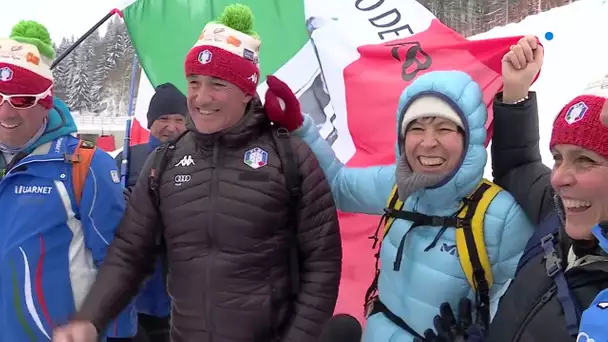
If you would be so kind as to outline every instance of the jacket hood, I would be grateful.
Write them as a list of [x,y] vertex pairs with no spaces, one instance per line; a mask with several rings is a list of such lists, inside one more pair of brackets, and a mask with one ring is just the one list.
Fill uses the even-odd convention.
[[424,207],[452,210],[454,206],[458,206],[461,200],[472,192],[482,180],[485,165],[487,161],[487,153],[485,145],[486,135],[485,125],[487,118],[487,110],[483,98],[483,93],[480,87],[468,74],[458,71],[437,71],[428,73],[420,77],[404,90],[400,98],[397,113],[397,164],[401,156],[401,147],[403,140],[401,129],[404,115],[411,103],[422,96],[436,96],[452,107],[462,120],[465,137],[465,146],[464,155],[458,167],[437,186],[420,190],[411,195],[410,199],[415,201],[417,209],[425,211]]
[[77,132],[77,127],[74,121],[71,113],[67,105],[62,101],[56,97],[53,97],[53,108],[49,111],[47,127],[43,134],[33,145],[28,148],[29,151],[33,151],[37,147],[54,140],[59,137],[71,134]]

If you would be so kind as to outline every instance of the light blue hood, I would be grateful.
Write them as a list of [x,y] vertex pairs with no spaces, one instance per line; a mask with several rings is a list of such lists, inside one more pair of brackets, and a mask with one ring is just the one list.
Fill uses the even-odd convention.
[[47,126],[45,131],[41,137],[28,148],[28,151],[32,151],[37,147],[46,143],[54,140],[59,137],[71,134],[77,132],[77,127],[74,121],[70,110],[66,104],[56,97],[53,97],[53,108],[49,112]]
[[462,199],[471,193],[478,185],[482,179],[487,159],[487,153],[485,145],[486,135],[485,123],[487,119],[487,110],[483,98],[483,93],[480,87],[468,74],[458,71],[436,71],[421,76],[408,87],[404,91],[400,97],[397,113],[397,162],[399,162],[401,151],[400,145],[403,141],[400,131],[403,115],[413,101],[422,96],[432,95],[440,98],[450,105],[461,116],[464,126],[466,151],[463,159],[452,175],[448,176],[443,183],[433,188],[427,188],[416,192],[407,199],[415,203],[416,211],[438,215],[444,212],[453,213]]

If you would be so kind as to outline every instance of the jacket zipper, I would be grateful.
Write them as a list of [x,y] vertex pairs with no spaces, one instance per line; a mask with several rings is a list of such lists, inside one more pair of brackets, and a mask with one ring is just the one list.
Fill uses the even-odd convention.
[[219,179],[218,174],[219,142],[216,138],[213,146],[212,169],[212,179],[210,189],[210,203],[209,220],[207,230],[207,240],[209,244],[209,255],[206,267],[206,289],[207,294],[206,307],[206,315],[211,335],[215,329],[212,322],[212,315],[213,307],[211,300],[213,297],[210,290],[212,285],[212,279],[211,281],[212,271],[211,266],[216,253],[214,235],[212,231],[215,227],[215,211],[217,203],[218,189],[219,185],[218,184]]
[[41,162],[61,161],[65,161],[65,159],[63,158],[50,158],[52,159],[36,160],[30,160],[25,162],[21,162],[14,165],[11,169],[7,171],[3,179],[5,179],[10,175],[12,175],[12,171],[22,166],[29,164]]
[[543,295],[540,299],[536,301],[532,309],[526,316],[524,320],[517,331],[512,341],[516,342],[520,340],[520,338],[527,326],[534,317],[539,310],[555,295],[556,291],[556,286],[554,283]]

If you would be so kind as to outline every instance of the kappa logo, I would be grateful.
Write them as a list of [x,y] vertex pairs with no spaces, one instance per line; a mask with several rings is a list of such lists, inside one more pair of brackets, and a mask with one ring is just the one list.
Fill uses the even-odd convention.
[[13,76],[13,71],[11,68],[7,67],[3,67],[1,68],[0,69],[0,81],[5,82],[12,80]]
[[185,174],[179,174],[181,175],[176,175],[174,178],[175,186],[180,186],[184,183],[190,182],[191,180],[191,175]]
[[179,167],[178,166],[184,167],[196,165],[191,155],[185,155],[176,165],[175,163],[175,167]]
[[207,64],[211,62],[212,58],[212,54],[209,50],[205,50],[201,52],[200,52],[198,57],[198,61],[202,64]]
[[252,83],[256,83],[257,85],[258,77],[256,73],[255,73],[253,74],[248,78]]
[[[394,46],[391,50],[391,54],[393,58],[400,62],[403,62],[402,67],[402,79],[408,82],[414,79],[420,71],[428,70],[432,65],[432,59],[422,48],[420,42],[415,41],[413,42],[403,42],[386,44],[386,46]],[[407,49],[403,61],[400,55],[402,48]],[[421,59],[418,58],[420,55]]]
[[268,164],[268,153],[260,148],[256,147],[245,152],[244,157],[244,163],[251,167],[253,169],[258,169]]
[[585,114],[588,110],[588,106],[583,102],[581,101],[571,106],[568,110],[565,116],[565,119],[568,124],[573,124],[583,119]]

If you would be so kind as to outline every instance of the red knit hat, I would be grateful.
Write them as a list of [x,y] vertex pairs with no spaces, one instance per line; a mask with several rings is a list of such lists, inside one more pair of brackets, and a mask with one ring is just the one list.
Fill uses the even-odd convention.
[[600,118],[602,111],[608,110],[607,101],[605,97],[594,95],[582,95],[575,98],[571,101],[562,109],[554,122],[550,144],[550,149],[559,144],[569,144],[578,146],[592,151],[608,159],[608,128],[601,123]]
[[209,75],[225,80],[237,86],[250,96],[255,95],[260,75],[259,65],[258,67],[260,42],[258,35],[253,30],[253,15],[249,7],[239,4],[227,6],[217,22],[213,22],[206,25],[199,39],[187,55],[185,61],[185,70],[186,76],[193,75]]
[[50,66],[54,53],[49,34],[45,27],[34,21],[21,21],[13,28],[10,38],[0,38],[0,93],[7,95],[37,95],[44,96],[37,102],[49,110],[53,105],[52,95],[53,77]]

